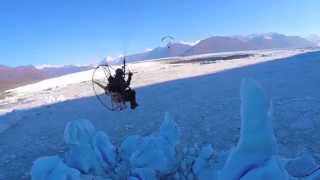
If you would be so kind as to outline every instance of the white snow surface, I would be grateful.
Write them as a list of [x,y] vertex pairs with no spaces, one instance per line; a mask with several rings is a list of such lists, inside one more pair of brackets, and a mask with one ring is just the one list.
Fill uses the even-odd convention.
[[[238,141],[240,133],[240,101],[239,90],[241,78],[253,78],[260,82],[273,103],[273,127],[277,142],[278,156],[289,158],[295,158],[305,149],[309,150],[319,165],[320,136],[319,131],[320,97],[319,93],[320,71],[320,54],[311,50],[294,49],[296,50],[279,50],[251,51],[255,56],[247,58],[224,61],[208,64],[191,63],[181,64],[167,64],[166,60],[150,61],[129,64],[129,68],[134,72],[132,85],[136,88],[139,106],[135,111],[127,110],[120,112],[109,112],[94,98],[91,83],[92,71],[81,72],[39,82],[7,91],[5,97],[0,96],[0,167],[0,180],[7,179],[29,179],[32,162],[39,157],[57,154],[62,155],[69,147],[63,142],[65,126],[73,119],[89,119],[96,128],[107,133],[110,141],[116,147],[124,146],[128,147],[122,155],[129,160],[136,146],[130,141],[122,144],[128,136],[137,135],[131,138],[138,144],[143,144],[142,138],[158,129],[162,121],[164,112],[169,110],[174,116],[182,135],[179,140],[180,145],[187,146],[191,144],[201,148],[203,144],[211,144],[214,153],[219,154],[215,167],[223,168],[224,160],[228,157],[229,151]],[[273,157],[266,162],[266,167],[273,167],[279,159]],[[210,54],[193,57],[184,57],[185,60],[214,56],[218,54]],[[110,144],[103,135],[99,135],[97,140],[101,141],[105,144]],[[186,161],[184,168],[190,168],[188,161],[193,155],[185,157]],[[199,159],[198,163],[199,167],[206,166],[206,161]],[[149,169],[139,169],[136,173],[150,172]],[[187,149],[188,154],[192,154],[193,150]],[[210,152],[208,147],[204,152]]]
[[[132,87],[140,87],[164,82],[174,80],[220,72],[228,70],[265,62],[296,55],[310,50],[293,49],[295,50],[286,50],[242,51],[217,53],[180,57],[167,58],[160,60],[150,60],[127,65],[134,73],[134,77],[132,83]],[[94,95],[91,89],[91,82],[93,70],[89,70],[83,72],[75,73],[59,77],[46,80],[9,90],[7,92],[14,95],[2,100],[0,98],[0,113],[9,112],[13,110],[26,109],[78,98],[90,96]],[[229,55],[241,53],[251,53],[256,55],[249,58],[237,59],[230,61],[219,61],[215,63],[203,65],[199,64],[185,64],[181,65],[164,63],[164,61],[177,60],[190,60],[200,58],[204,58]],[[98,75],[103,78],[103,73]],[[116,68],[120,66],[113,66]],[[14,104],[14,107],[10,106]],[[75,88],[77,89],[75,93]]]

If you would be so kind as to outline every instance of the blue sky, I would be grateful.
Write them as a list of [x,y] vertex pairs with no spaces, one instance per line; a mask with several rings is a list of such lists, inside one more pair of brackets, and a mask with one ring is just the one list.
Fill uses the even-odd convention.
[[169,34],[175,37],[176,41],[194,41],[214,35],[233,35],[272,32],[277,32],[292,35],[307,35],[313,33],[320,34],[320,0],[265,0],[177,0],[58,0],[0,0],[0,64],[13,66],[31,64],[85,64],[97,62],[104,57],[143,51],[147,48],[151,48],[162,45],[160,40],[162,36]]

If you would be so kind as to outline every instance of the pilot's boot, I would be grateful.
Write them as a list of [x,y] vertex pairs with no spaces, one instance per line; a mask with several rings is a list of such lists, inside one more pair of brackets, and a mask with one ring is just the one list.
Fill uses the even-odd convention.
[[134,100],[130,102],[131,109],[135,109],[138,105],[138,103]]

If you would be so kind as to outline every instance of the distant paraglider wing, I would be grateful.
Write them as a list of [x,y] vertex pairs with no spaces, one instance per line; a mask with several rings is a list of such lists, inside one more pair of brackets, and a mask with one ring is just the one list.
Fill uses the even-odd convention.
[[169,41],[170,42],[174,40],[174,37],[173,37],[169,35],[168,35],[166,36],[165,36],[161,38],[161,42],[168,42]]
[[161,38],[161,42],[165,43],[168,48],[170,48],[171,45],[174,40],[174,37],[173,37],[169,35],[165,36]]

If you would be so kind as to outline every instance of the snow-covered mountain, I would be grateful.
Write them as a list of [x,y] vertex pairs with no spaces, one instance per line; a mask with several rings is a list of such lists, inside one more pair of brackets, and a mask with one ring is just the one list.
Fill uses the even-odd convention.
[[[213,36],[193,44],[183,43],[175,43],[169,44],[165,47],[158,47],[151,50],[126,56],[127,61],[131,62],[154,59],[164,58],[178,56],[186,56],[202,54],[210,53],[223,52],[238,51],[253,50],[272,49],[295,48],[302,48],[313,47],[317,46],[317,43],[303,38],[298,36],[287,36],[282,34],[276,33],[267,33],[263,34],[255,34],[244,36]],[[122,57],[111,60],[114,63],[118,63],[122,62]]]
[[1,91],[17,87],[23,85],[46,79],[72,73],[88,70],[92,68],[93,67],[87,66],[75,66],[71,65],[63,66],[44,66],[36,67],[31,65],[27,66],[20,66],[16,67],[2,66],[0,64],[0,91]]
[[[129,62],[133,62],[146,60],[163,58],[176,56],[180,56],[181,55],[186,51],[192,47],[191,45],[182,43],[171,43],[164,47],[159,47],[140,53],[133,54],[126,56],[126,60]],[[121,63],[122,61],[122,57],[115,58],[117,59],[112,60],[113,63]],[[102,61],[101,63],[103,64],[104,62]]]
[[310,41],[316,43],[319,47],[320,45],[320,36],[316,34],[312,34],[310,35],[306,38]]
[[201,41],[185,52],[184,55],[192,55],[199,54],[220,52],[231,51],[256,50],[263,49],[271,49],[294,48],[301,48],[312,47],[316,46],[316,44],[301,37],[297,36],[288,36],[276,33],[268,33],[266,34],[253,35],[245,36],[214,36]]
[[27,84],[33,82],[41,80],[46,78],[46,75],[44,74],[33,66],[24,66],[16,67],[0,66],[0,91],[16,87]]

